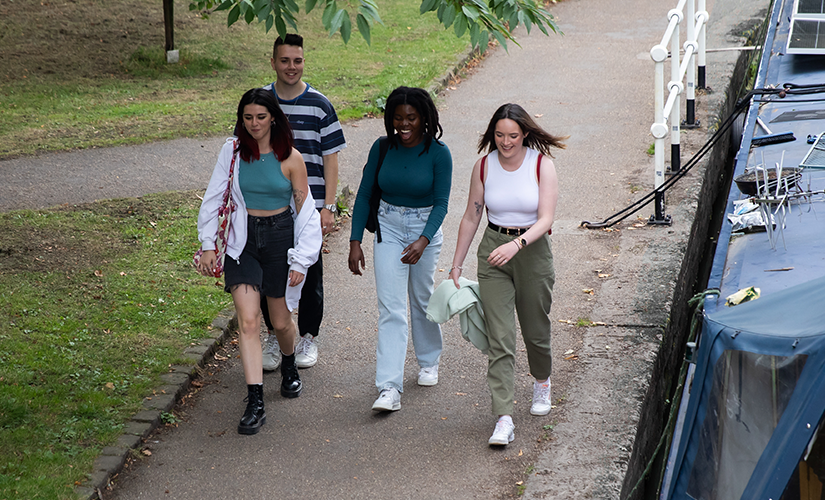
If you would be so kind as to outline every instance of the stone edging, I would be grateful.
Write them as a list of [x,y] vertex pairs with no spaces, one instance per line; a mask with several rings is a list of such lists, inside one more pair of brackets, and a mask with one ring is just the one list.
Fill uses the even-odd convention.
[[198,377],[198,371],[214,355],[216,348],[228,341],[236,321],[234,307],[222,311],[213,321],[208,332],[209,336],[200,340],[184,350],[183,357],[192,360],[195,364],[189,366],[179,365],[172,365],[169,372],[160,376],[163,385],[155,389],[155,395],[143,398],[142,409],[124,424],[123,433],[114,445],[105,447],[94,462],[93,469],[85,482],[75,488],[75,493],[82,499],[95,500],[101,498],[101,494],[109,485],[111,479],[121,471],[133,450],[138,450],[142,445],[142,440],[162,424],[161,414],[170,411],[183,395],[188,392],[192,380]]

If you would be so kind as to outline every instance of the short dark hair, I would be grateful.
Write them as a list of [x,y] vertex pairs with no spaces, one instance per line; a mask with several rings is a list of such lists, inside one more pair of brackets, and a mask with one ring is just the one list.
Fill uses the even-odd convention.
[[567,148],[563,142],[570,136],[553,136],[541,128],[520,105],[509,103],[503,105],[498,108],[491,119],[485,132],[480,139],[478,145],[478,154],[486,148],[491,152],[497,149],[495,142],[495,129],[497,122],[503,119],[511,119],[517,123],[525,135],[523,145],[534,149],[546,156],[553,157],[550,151],[551,147],[562,149]]
[[281,36],[277,37],[274,43],[273,50],[273,58],[277,58],[278,47],[282,45],[290,45],[299,47],[303,48],[303,37],[297,34],[290,34],[285,34],[284,38],[280,37]]
[[424,149],[422,154],[427,152],[433,139],[437,140],[442,136],[443,130],[439,122],[438,111],[429,93],[423,89],[400,86],[394,90],[387,98],[384,117],[385,127],[390,147],[398,147],[395,137],[393,123],[393,115],[397,106],[407,104],[412,106],[419,114],[423,123]]
[[243,116],[246,105],[255,104],[265,107],[274,119],[271,127],[270,144],[278,160],[282,162],[290,156],[294,144],[293,134],[288,119],[281,109],[272,91],[259,88],[255,88],[246,92],[241,99],[238,106],[236,123],[234,133],[239,139],[238,150],[242,159],[247,162],[253,159],[259,160],[260,156],[257,141],[253,139],[245,129]]

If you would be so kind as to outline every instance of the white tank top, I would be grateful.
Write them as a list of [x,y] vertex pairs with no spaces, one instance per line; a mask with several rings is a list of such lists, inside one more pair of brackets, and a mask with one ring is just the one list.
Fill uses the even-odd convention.
[[484,200],[488,210],[488,220],[494,224],[504,227],[528,227],[536,223],[538,216],[539,190],[536,167],[538,152],[528,147],[523,162],[517,170],[510,172],[504,170],[499,161],[497,150],[490,153],[486,162],[485,171],[486,179],[484,183],[485,187]]

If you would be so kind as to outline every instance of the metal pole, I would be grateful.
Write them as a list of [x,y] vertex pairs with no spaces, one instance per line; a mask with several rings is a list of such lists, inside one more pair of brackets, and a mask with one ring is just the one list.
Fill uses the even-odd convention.
[[[686,110],[685,121],[681,124],[686,128],[696,128],[698,125],[695,118],[695,93],[696,71],[696,60],[695,56],[691,56],[687,74]],[[695,18],[695,0],[689,0],[687,6],[687,40],[696,40],[696,33],[693,21]]]
[[[670,118],[671,155],[670,168],[670,173],[677,173],[680,169],[680,106],[678,100],[671,109]],[[671,39],[671,83],[681,81],[680,68],[680,28],[677,24]],[[680,22],[682,15],[678,15]],[[687,3],[692,5],[692,0]],[[672,10],[672,15],[676,15]]]
[[[697,34],[699,50],[698,51],[697,61],[698,67],[698,87],[702,89],[706,89],[706,35],[707,31],[704,25]],[[697,9],[700,14],[704,14],[706,24],[708,17],[706,9],[706,0],[698,0]]]
[[[663,44],[651,48],[651,58],[655,61],[654,74],[654,122],[651,128],[651,132],[654,137],[654,185],[657,190],[664,182],[664,156],[665,138],[668,130],[664,110],[664,62],[667,58],[667,47]],[[649,219],[648,224],[670,224],[670,216],[664,215],[664,193],[656,193],[654,203],[654,214]]]

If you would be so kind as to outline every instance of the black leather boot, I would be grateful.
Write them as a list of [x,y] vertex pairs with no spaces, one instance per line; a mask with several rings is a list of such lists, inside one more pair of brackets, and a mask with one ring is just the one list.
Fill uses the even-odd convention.
[[266,416],[264,408],[263,395],[263,386],[259,384],[246,385],[248,386],[248,395],[246,399],[247,403],[246,411],[244,413],[238,426],[238,434],[250,435],[258,433],[261,427],[266,421]]
[[288,398],[295,398],[301,395],[302,388],[302,384],[295,361],[295,356],[294,353],[288,356],[282,354],[281,372],[282,376],[281,395]]

